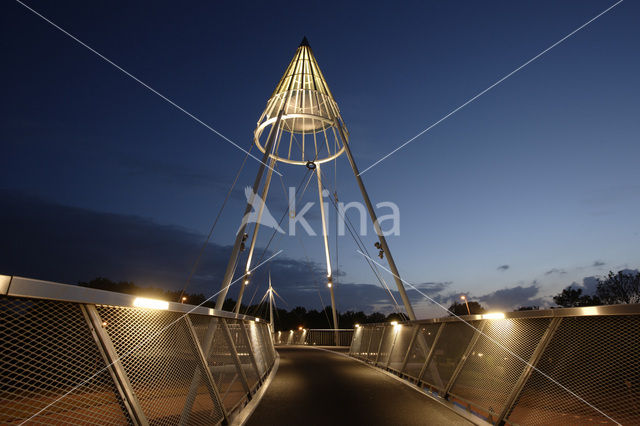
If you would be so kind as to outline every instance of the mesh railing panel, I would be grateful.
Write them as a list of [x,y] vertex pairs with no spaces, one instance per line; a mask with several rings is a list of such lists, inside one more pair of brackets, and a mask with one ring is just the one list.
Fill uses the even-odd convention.
[[190,387],[194,374],[198,374],[200,378],[197,384],[197,393],[188,418],[189,424],[215,424],[224,418],[222,408],[213,399],[208,389],[205,374],[202,372],[186,322],[180,313],[156,310],[99,306],[98,311],[102,319],[106,324],[105,329],[110,337],[143,411],[151,424],[164,425],[172,425],[178,423],[185,407]]
[[371,340],[373,336],[375,328],[367,327],[362,333],[362,349],[360,352],[360,358],[365,359],[369,358],[369,352],[371,344]]
[[265,348],[265,352],[267,360],[267,367],[271,366],[275,359],[275,355],[270,333],[269,328],[267,324],[260,324],[259,329],[262,337],[263,347]]
[[[305,330],[279,331],[274,334],[274,339],[276,344],[291,345],[303,345],[336,346],[336,331],[328,329],[303,329]],[[338,346],[350,346],[352,342],[352,338],[354,334],[353,330],[341,329],[337,330],[338,340]]]
[[267,361],[265,358],[265,354],[262,339],[258,329],[259,325],[254,324],[256,323],[250,322],[252,323],[245,323],[245,327],[250,338],[250,342],[258,368],[260,376],[262,377],[266,370]]
[[401,326],[386,326],[382,338],[382,342],[379,349],[380,353],[378,357],[377,365],[384,367],[386,366],[390,353],[392,346],[397,334],[401,328]]
[[125,424],[130,421],[107,367],[79,305],[72,303],[0,297],[0,424],[21,423],[29,419],[30,424]]
[[472,321],[468,323],[474,327],[472,327],[462,322],[453,322],[447,323],[435,345],[434,353],[423,375],[422,380],[440,389],[444,389],[449,381],[472,337],[480,321]]
[[343,331],[339,331],[339,345],[342,346],[349,346],[351,343],[353,336],[353,330],[341,330]]
[[442,324],[428,324],[424,325],[420,325],[419,335],[416,338],[412,346],[411,346],[406,366],[403,373],[415,379],[418,379],[428,353],[432,346],[439,328]]
[[[422,369],[423,382],[442,393],[455,373],[455,381],[445,397],[490,422],[498,421],[500,413],[506,412],[506,424],[560,425],[571,424],[640,424],[640,364],[637,360],[637,353],[640,346],[640,315],[636,314],[632,306],[627,305],[611,315],[594,315],[592,311],[568,310],[564,317],[558,310],[544,315],[502,319],[496,318],[469,321],[473,328],[460,321],[430,322],[418,323],[421,329],[408,350],[407,363],[402,375],[417,379]],[[371,361],[376,358],[382,327],[392,330],[392,325],[363,325],[357,333],[351,350],[355,356]],[[392,350],[390,366],[401,361],[406,343],[396,341],[400,351]],[[519,358],[536,363],[535,367],[550,377],[546,377],[534,368],[523,387],[521,380],[531,369]],[[433,346],[431,361],[424,369],[425,357]],[[483,323],[485,336],[475,331]],[[468,348],[469,354],[464,363],[459,363]],[[412,322],[403,324],[409,329]],[[560,326],[553,332],[558,321]],[[493,339],[506,348],[501,348]],[[510,412],[507,403],[513,406]]]
[[279,336],[278,339],[278,343],[286,345],[303,345],[305,342],[307,331],[305,330],[290,330],[288,331],[282,331],[275,333]]
[[360,327],[356,329],[353,335],[353,339],[350,347],[349,354],[358,357],[362,349],[361,349],[365,328]]
[[511,422],[522,424],[605,424],[614,422],[588,404],[602,410],[605,414],[621,424],[640,424],[640,364],[637,356],[640,345],[640,316],[592,316],[564,318],[537,365],[538,369],[588,402],[583,402],[535,370],[523,389],[509,418]]
[[243,369],[247,378],[248,384],[251,389],[255,387],[259,380],[259,378],[251,362],[250,356],[252,348],[248,347],[242,334],[243,332],[241,328],[244,325],[239,321],[226,319],[227,323]]
[[547,317],[537,319],[505,319],[488,321],[468,357],[450,392],[453,395],[471,402],[477,407],[485,410],[485,414],[494,417],[501,412],[515,385],[527,364],[521,360],[528,362],[551,321]]
[[402,367],[404,359],[415,330],[414,326],[400,326],[395,336],[395,341],[392,345],[392,348],[389,359],[389,368],[399,371]]
[[215,332],[207,359],[207,363],[218,389],[222,401],[225,407],[228,411],[235,407],[246,395],[245,391],[243,387],[230,350],[225,337],[223,328],[224,324],[222,319],[201,315],[189,315],[203,351],[206,343],[204,340],[209,326],[215,325]]
[[383,326],[374,326],[371,332],[369,348],[366,358],[369,361],[375,362],[378,352],[380,342],[382,337],[383,331],[385,327]]
[[272,343],[270,339],[270,335],[269,331],[268,324],[260,323],[257,328],[261,337],[262,344],[264,349],[266,364],[267,369],[273,362],[275,358],[273,352]]

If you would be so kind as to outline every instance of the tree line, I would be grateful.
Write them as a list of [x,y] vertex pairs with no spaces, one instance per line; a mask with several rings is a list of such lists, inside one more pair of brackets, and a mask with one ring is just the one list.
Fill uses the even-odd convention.
[[[103,277],[99,277],[90,281],[77,283],[79,286],[129,294],[137,296],[177,302],[183,301],[192,305],[200,305],[210,308],[215,308],[216,298],[208,299],[203,293],[190,293],[153,287],[141,287],[130,281],[121,281],[117,282]],[[274,327],[276,331],[294,330],[300,327],[317,329],[328,328],[333,328],[332,312],[329,306],[320,310],[310,309],[298,306],[288,311],[281,308],[274,308]],[[338,324],[340,328],[354,328],[355,324],[376,323],[395,320],[402,321],[407,319],[405,315],[394,313],[387,315],[377,312],[366,314],[361,311],[346,311],[338,313]],[[240,313],[256,316],[268,321],[269,308],[267,303],[249,305],[241,304]],[[236,308],[236,300],[227,297],[223,305],[223,310],[232,311]]]
[[[596,294],[586,296],[581,288],[569,286],[552,298],[559,307],[575,307],[630,303],[640,303],[640,272],[627,271],[611,272],[605,278],[598,279]],[[184,298],[184,303],[214,308],[216,300],[210,300],[202,293],[189,294],[178,291],[152,287],[141,287],[129,281],[116,282],[102,277],[90,281],[77,283],[80,286],[130,294],[138,296],[179,302]],[[319,310],[309,309],[299,306],[289,310],[278,308],[274,309],[274,328],[278,331],[294,330],[300,327],[316,329],[333,328],[332,312],[329,306]],[[395,320],[402,321],[407,319],[406,315],[394,313],[388,315],[378,312],[367,314],[361,311],[338,312],[338,328],[352,328],[357,324],[389,322]],[[466,303],[454,302],[448,310],[454,315],[481,314],[487,310],[477,301],[468,301],[468,309]],[[240,313],[256,316],[268,321],[269,309],[267,303],[249,305],[241,304]],[[231,298],[226,298],[222,310],[233,311],[237,302]],[[539,306],[522,306],[515,310],[537,310]]]

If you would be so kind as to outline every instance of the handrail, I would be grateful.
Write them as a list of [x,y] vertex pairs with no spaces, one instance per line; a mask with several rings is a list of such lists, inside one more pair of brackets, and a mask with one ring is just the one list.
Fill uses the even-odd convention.
[[[124,306],[135,307],[134,301],[139,297],[133,295],[79,286],[14,276],[8,276],[0,275],[0,294],[17,297],[42,299],[68,302],[115,306]],[[199,306],[168,301],[167,311],[214,316],[225,318],[255,321],[260,319],[255,317]]]

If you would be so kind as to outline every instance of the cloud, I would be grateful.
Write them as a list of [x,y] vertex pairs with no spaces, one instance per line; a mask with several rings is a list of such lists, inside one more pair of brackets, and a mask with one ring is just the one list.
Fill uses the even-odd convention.
[[578,289],[582,289],[582,293],[585,295],[595,295],[599,281],[599,277],[595,276],[589,276],[583,278],[581,283],[574,282],[569,285],[569,287]]
[[[180,227],[162,225],[138,216],[105,213],[57,204],[18,193],[0,190],[0,265],[0,274],[16,275],[71,284],[101,276],[114,280],[132,281],[141,286],[152,286],[178,290],[183,286],[206,237]],[[330,304],[330,295],[325,282],[325,265],[291,258],[284,253],[252,274],[252,284],[246,289],[244,302],[258,303],[267,288],[267,272],[271,272],[273,284],[288,304],[279,306],[289,309],[299,305],[317,309]],[[335,291],[339,310],[363,310],[369,313],[379,308],[391,313],[395,308],[388,291],[371,283],[350,283],[337,280]],[[219,290],[232,247],[209,243],[187,292],[211,295]],[[422,283],[422,288],[431,293],[445,287],[448,283]],[[389,283],[396,301],[402,306],[401,299],[393,284]],[[253,265],[257,264],[264,248],[256,248],[257,257]],[[237,286],[229,290],[229,296],[236,297]],[[264,259],[274,253],[267,252]]]
[[[142,285],[150,285],[174,289],[182,287],[204,240],[203,236],[180,227],[160,225],[142,217],[105,213],[60,205],[15,193],[0,193],[0,227],[3,237],[0,247],[0,273],[18,275],[67,283],[73,283],[102,276],[115,280],[130,280]],[[212,279],[220,280],[225,267],[228,247],[211,244],[205,252],[201,266],[193,279],[193,286],[201,290],[212,287]]]
[[518,286],[499,290],[477,297],[478,300],[489,309],[496,309],[508,311],[512,310],[521,306],[536,306],[545,305],[547,301],[545,298],[535,298],[539,293],[540,290],[536,281],[528,286]]
[[437,293],[441,291],[450,286],[454,282],[450,281],[443,282],[429,282],[414,284],[415,287],[426,293]]
[[555,268],[553,268],[545,272],[545,275],[560,274],[567,274],[567,271],[563,269]]
[[598,260],[597,260],[593,262],[592,267],[600,267],[606,265],[606,263],[602,261]]
[[497,268],[497,270],[505,272],[503,271],[505,271],[509,269],[510,267],[509,265],[505,264],[506,265],[502,265]]

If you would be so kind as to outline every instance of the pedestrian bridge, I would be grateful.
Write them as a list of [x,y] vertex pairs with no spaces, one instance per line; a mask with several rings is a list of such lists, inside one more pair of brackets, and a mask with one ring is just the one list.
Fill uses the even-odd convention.
[[146,299],[123,294],[16,277],[0,276],[0,424],[132,424],[175,425],[248,424],[252,425],[309,424],[423,425],[427,424],[640,424],[640,367],[637,360],[640,346],[640,305],[623,305],[536,311],[360,326],[353,332],[349,346],[326,348],[307,338],[279,339],[271,334],[267,324],[256,318],[190,305]]

